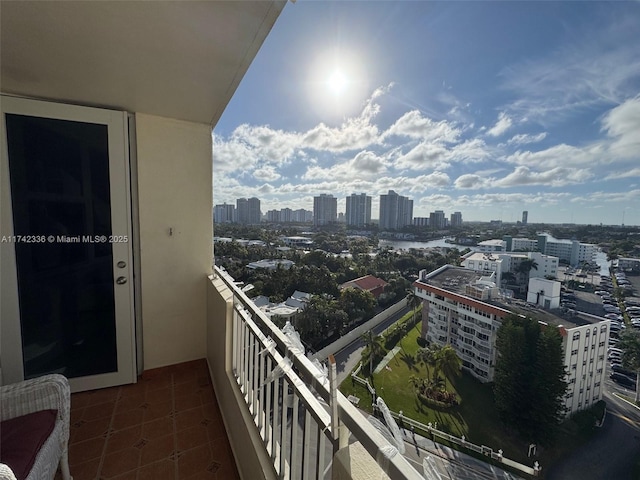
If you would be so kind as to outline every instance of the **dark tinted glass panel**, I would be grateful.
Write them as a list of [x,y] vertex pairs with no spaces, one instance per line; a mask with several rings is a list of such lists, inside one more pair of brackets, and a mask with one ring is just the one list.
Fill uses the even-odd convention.
[[92,243],[97,235],[111,235],[111,221],[107,126],[86,123],[7,114],[6,122],[15,234],[24,238],[15,244],[25,377],[29,378],[52,372],[64,373],[69,378],[117,371],[114,291],[112,249],[109,243]]

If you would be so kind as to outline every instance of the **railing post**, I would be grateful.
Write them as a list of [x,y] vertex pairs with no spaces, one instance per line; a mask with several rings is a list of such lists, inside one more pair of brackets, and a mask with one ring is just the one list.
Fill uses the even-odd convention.
[[335,359],[332,353],[328,358],[329,362],[329,367],[328,371],[329,375],[330,400],[331,418],[331,426],[333,437],[333,454],[335,455],[339,449],[348,446],[348,441],[349,433],[342,422],[340,422],[338,411],[337,388],[337,372]]

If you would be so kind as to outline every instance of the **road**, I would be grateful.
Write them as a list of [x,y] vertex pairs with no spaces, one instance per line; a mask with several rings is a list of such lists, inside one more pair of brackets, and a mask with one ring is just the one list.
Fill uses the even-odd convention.
[[[359,338],[333,355],[336,361],[338,385],[351,374],[350,373],[357,365],[361,359],[361,354],[364,347],[364,342]],[[376,334],[380,334],[403,316],[411,309],[406,307],[397,313],[391,316],[372,329]]]
[[545,478],[552,480],[564,480],[569,479],[592,480],[610,479],[621,480],[638,480],[633,475],[632,470],[634,464],[640,456],[640,410],[624,402],[605,391],[603,397],[607,404],[607,415],[603,427],[594,437],[571,456],[551,470]]

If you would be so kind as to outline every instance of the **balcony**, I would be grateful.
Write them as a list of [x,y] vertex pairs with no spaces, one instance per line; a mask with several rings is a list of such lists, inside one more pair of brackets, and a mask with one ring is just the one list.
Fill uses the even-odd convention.
[[69,458],[73,480],[122,478],[177,479],[187,478],[240,479],[223,424],[216,397],[212,388],[206,361],[201,360],[145,371],[136,384],[72,394]]
[[401,454],[389,455],[390,444],[375,427],[368,422],[364,415],[339,392],[331,389],[326,375],[279,329],[236,287],[231,277],[217,268],[211,277],[208,294],[207,358],[214,387],[234,455],[242,478],[327,479],[364,479],[373,478],[414,479],[423,478]]

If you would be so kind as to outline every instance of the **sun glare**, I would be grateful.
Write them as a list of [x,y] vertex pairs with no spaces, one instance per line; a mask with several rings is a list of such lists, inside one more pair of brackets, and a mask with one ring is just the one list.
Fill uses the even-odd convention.
[[330,91],[332,93],[335,95],[339,95],[343,93],[346,89],[348,85],[348,81],[346,76],[342,72],[337,70],[332,73],[327,80],[327,84]]

